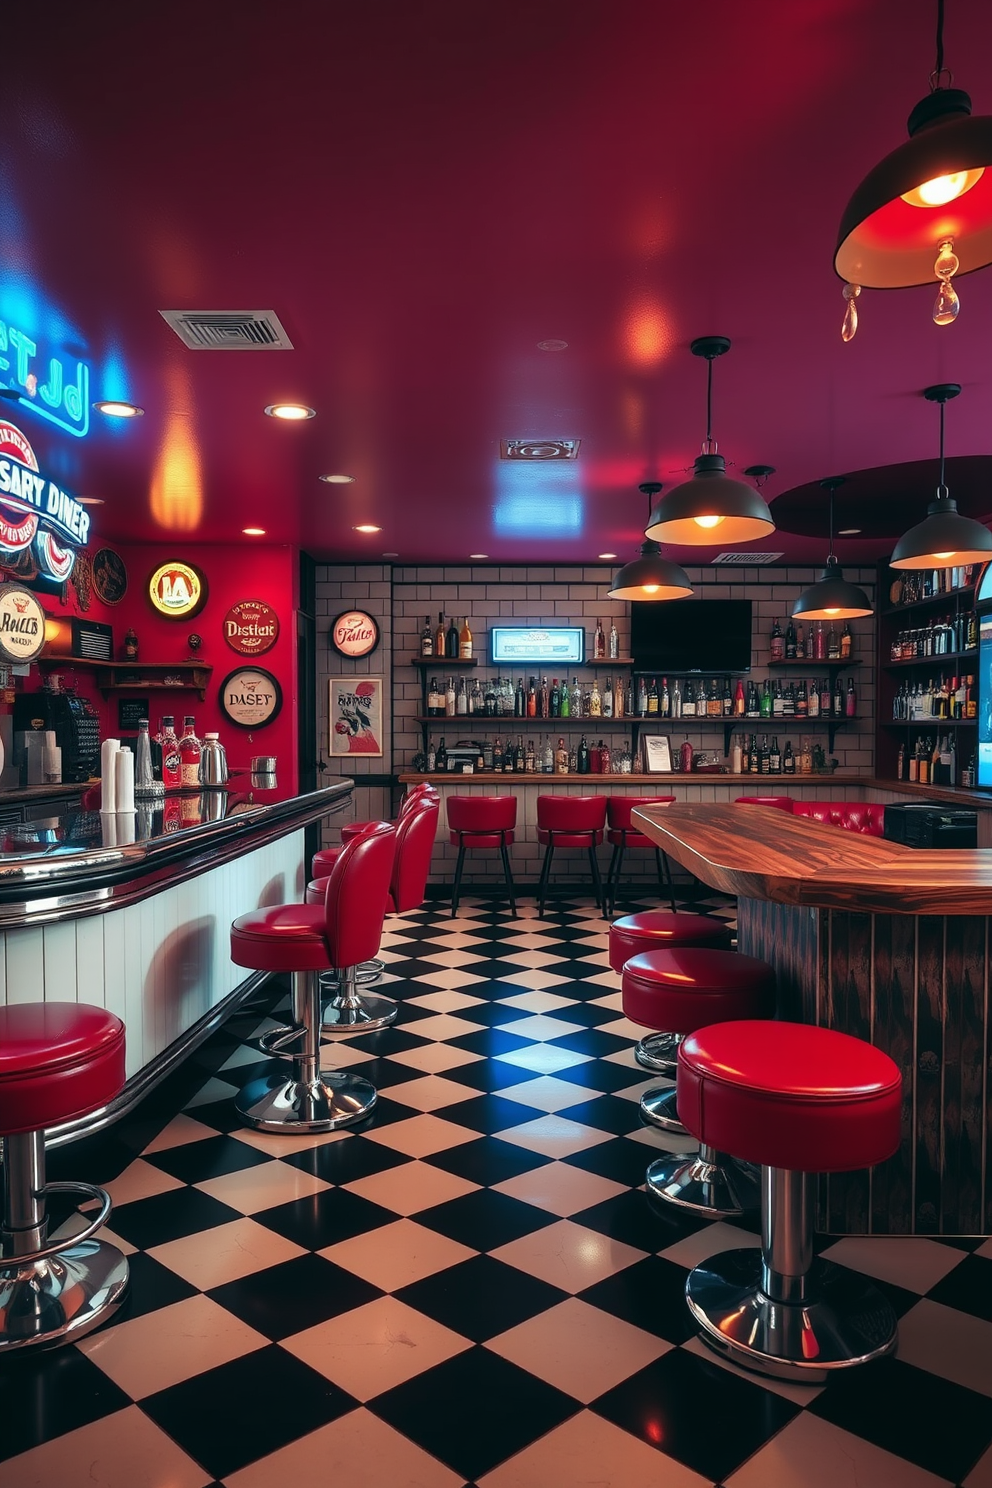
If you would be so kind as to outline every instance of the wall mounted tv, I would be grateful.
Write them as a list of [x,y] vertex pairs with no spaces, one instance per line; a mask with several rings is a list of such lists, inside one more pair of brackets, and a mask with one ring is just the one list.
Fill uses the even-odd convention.
[[737,674],[750,672],[752,637],[752,601],[746,600],[684,599],[664,602],[633,602],[631,606],[631,650],[636,670],[668,675],[693,673],[716,674]]

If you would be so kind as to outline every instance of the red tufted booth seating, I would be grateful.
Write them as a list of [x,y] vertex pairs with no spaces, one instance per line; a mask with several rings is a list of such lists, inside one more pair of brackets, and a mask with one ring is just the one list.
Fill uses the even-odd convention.
[[[120,1093],[125,1081],[125,1027],[116,1016],[97,1006],[78,1003],[40,1002],[0,1007],[0,1144],[3,1156],[3,1216],[0,1231],[0,1355],[22,1347],[76,1340],[104,1321],[120,1306],[128,1281],[128,1263],[118,1248],[94,1237],[111,1214],[111,1199],[103,1189],[77,1182],[45,1183],[45,1129],[78,1120],[105,1107]],[[99,1211],[80,1232],[60,1243],[48,1244],[46,1197],[51,1192],[74,1192],[88,1202],[98,1201]]]
[[602,843],[606,820],[606,796],[560,796],[540,795],[537,800],[538,841],[546,846],[538,890],[539,917],[543,919],[548,884],[555,849],[560,847],[585,848],[588,852],[591,874],[597,906],[605,910],[603,891],[595,849]]
[[[401,816],[396,827],[395,853],[386,908],[387,913],[398,913],[418,907],[423,903],[436,833],[439,811],[438,799],[421,798],[414,807]],[[335,972],[322,976],[322,986],[333,993],[324,1009],[322,1027],[325,1034],[346,1035],[356,1032],[374,1032],[395,1022],[399,1007],[392,998],[340,988]],[[376,980],[383,968],[383,962],[371,958],[356,969],[354,981],[364,983]],[[311,880],[306,892],[306,903],[318,904],[323,901],[328,879]]]
[[[362,834],[373,823],[367,822],[346,823],[341,829],[341,845],[318,850],[314,855],[311,864],[311,878],[315,880],[326,879],[343,846],[353,838]],[[396,826],[405,814],[423,801],[440,802],[439,794],[434,786],[426,782],[421,782],[407,791],[401,803],[396,820]]]
[[516,914],[514,887],[507,849],[514,841],[518,799],[510,794],[501,796],[449,797],[446,804],[450,842],[458,848],[451,900],[451,917],[457,915],[465,851],[499,850],[511,909]]
[[390,823],[372,823],[341,850],[326,881],[323,903],[279,906],[255,911],[236,920],[231,928],[231,958],[237,965],[292,975],[293,1026],[271,1030],[259,1040],[264,1053],[293,1059],[292,1079],[272,1074],[251,1082],[237,1097],[236,1107],[245,1120],[262,1131],[326,1131],[361,1119],[373,1106],[377,1094],[371,1083],[353,1074],[321,1071],[319,1062],[321,1014],[320,972],[336,967],[342,993],[356,1002],[354,976],[356,965],[373,957],[378,949],[388,900],[395,853],[396,831]]
[[652,840],[633,825],[631,815],[633,809],[646,805],[669,805],[677,799],[674,795],[652,796],[609,796],[607,806],[607,841],[614,847],[606,882],[610,913],[615,911],[617,892],[625,853],[629,848],[654,850],[660,888],[663,894],[667,891],[672,913],[676,911],[673,879],[668,857]]
[[884,803],[830,801],[810,801],[784,796],[742,796],[735,799],[735,804],[757,804],[784,810],[794,815],[808,817],[823,823],[868,835],[882,837],[884,828]]
[[762,1249],[726,1252],[703,1261],[689,1274],[685,1295],[707,1343],[733,1361],[760,1372],[816,1383],[834,1371],[893,1351],[897,1321],[890,1305],[862,1276],[813,1257],[813,1186],[806,1175],[868,1168],[894,1155],[900,1144],[903,1080],[898,1066],[881,1050],[840,1031],[810,1025],[760,1021],[716,1023],[687,1036],[679,1051],[677,1086],[679,1112],[688,1130],[699,1139],[761,1166]]
[[[775,1015],[776,977],[773,967],[760,960],[724,949],[682,947],[644,952],[628,959],[622,973],[623,1013],[632,1021],[667,1033],[673,1057],[684,1037],[714,1022],[767,1018]],[[757,1205],[753,1175],[706,1144],[697,1154],[661,1157],[649,1165],[646,1176],[647,1191],[656,1198],[705,1215],[733,1215]],[[673,1135],[689,1136],[679,1116],[675,1086],[653,1088],[640,1097],[642,1120]]]

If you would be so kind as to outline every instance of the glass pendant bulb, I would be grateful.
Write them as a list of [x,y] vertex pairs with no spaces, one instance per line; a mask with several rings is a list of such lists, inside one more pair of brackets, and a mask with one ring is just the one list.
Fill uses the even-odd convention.
[[959,268],[959,261],[953,250],[953,240],[945,239],[940,244],[934,270],[940,284],[933,311],[933,321],[940,326],[953,323],[959,313],[960,301],[950,280]]
[[861,292],[861,285],[848,283],[844,285],[842,293],[846,303],[846,307],[841,330],[842,340],[847,343],[853,340],[858,328],[859,319],[856,301]]

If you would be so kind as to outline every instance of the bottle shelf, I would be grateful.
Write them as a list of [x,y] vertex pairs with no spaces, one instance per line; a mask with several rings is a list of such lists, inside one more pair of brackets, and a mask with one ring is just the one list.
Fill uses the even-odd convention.
[[961,588],[950,590],[919,600],[887,606],[880,611],[885,616],[909,614],[921,610],[925,611],[948,606],[954,607],[957,600],[963,597],[973,597],[977,586],[973,584]]
[[438,726],[447,725],[452,727],[485,725],[494,733],[531,732],[553,732],[557,729],[581,728],[588,732],[593,732],[597,729],[621,729],[650,720],[627,717],[618,719],[602,717],[551,717],[547,718],[511,715],[489,716],[482,714],[457,714],[453,715],[417,715],[416,723]]
[[590,669],[607,671],[611,668],[628,668],[634,665],[633,658],[627,656],[615,658],[587,659],[584,663],[539,662],[490,663],[482,658],[461,659],[442,657],[417,657],[411,658],[411,665],[424,670],[433,670],[440,674],[451,668],[485,665],[493,672],[517,672],[528,675],[544,675],[543,668],[547,667],[550,676],[552,667],[556,665],[564,672],[571,673]]
[[882,669],[886,671],[910,668],[933,668],[954,660],[978,660],[978,648],[972,648],[967,650],[934,654],[924,657],[908,658],[890,661],[882,664]]
[[937,731],[954,728],[978,728],[978,718],[952,720],[933,717],[915,720],[881,720],[881,727],[894,730],[925,729],[930,729]]
[[432,669],[438,672],[453,668],[473,668],[479,666],[479,658],[475,657],[469,658],[428,657],[418,656],[411,659],[411,665],[424,670]]
[[829,671],[838,671],[846,669],[859,667],[862,663],[860,659],[850,658],[842,660],[821,658],[817,659],[811,658],[793,659],[789,658],[778,661],[767,661],[768,670],[788,669],[786,670],[803,669],[808,676],[810,669],[825,668]]

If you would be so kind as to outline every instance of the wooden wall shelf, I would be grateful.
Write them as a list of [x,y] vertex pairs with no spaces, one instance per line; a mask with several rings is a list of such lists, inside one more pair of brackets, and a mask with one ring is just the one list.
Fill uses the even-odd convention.
[[[176,662],[131,662],[45,655],[37,658],[38,665],[54,670],[72,670],[82,668],[95,673],[97,685],[103,694],[123,692],[172,692],[196,691],[204,702],[213,670],[212,666],[194,661]],[[165,677],[176,677],[182,680],[175,683],[165,683]]]

